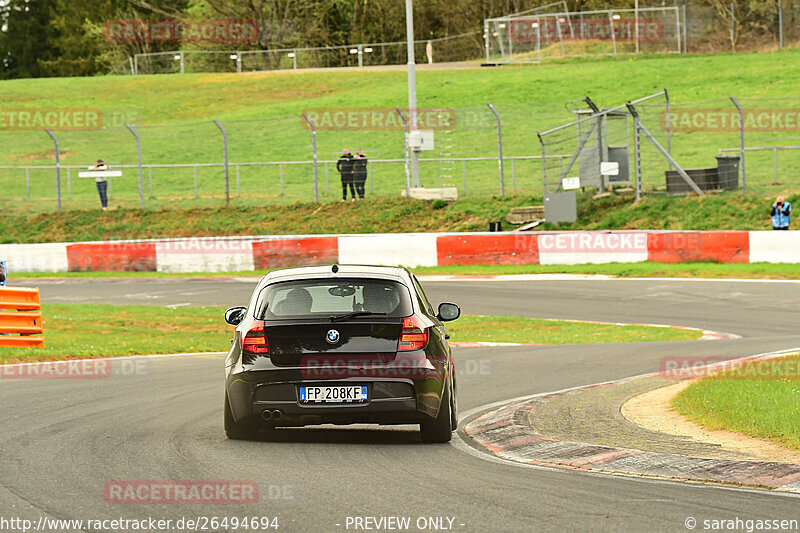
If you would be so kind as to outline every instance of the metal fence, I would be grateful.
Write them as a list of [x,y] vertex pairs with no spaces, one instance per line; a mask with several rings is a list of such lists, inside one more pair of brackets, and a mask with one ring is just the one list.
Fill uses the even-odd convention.
[[683,52],[680,13],[679,7],[646,7],[637,9],[614,9],[572,12],[561,11],[551,12],[537,10],[484,20],[484,47],[486,62],[503,63],[538,62],[548,58],[571,57],[641,52],[656,53],[679,53]]
[[[297,47],[266,50],[243,50],[189,49],[135,54],[128,62],[115,68],[113,73],[138,75],[147,74],[203,72],[240,72],[313,68],[354,67],[384,65],[398,65],[407,63],[407,49],[405,40],[400,42],[364,43],[318,47]],[[415,60],[420,63],[436,62],[437,63],[472,60],[480,56],[482,47],[480,32],[476,31],[457,35],[415,41]]]
[[[318,189],[318,201],[336,201],[342,196],[342,186],[335,160],[318,160],[319,174],[316,188],[312,178],[314,161],[229,162],[230,177],[226,188],[223,163],[167,164],[143,164],[142,186],[144,203],[165,199],[169,202],[206,199],[225,200],[227,188],[231,199],[244,199],[261,204],[284,202],[309,201]],[[508,170],[503,183],[495,171],[498,163],[497,157],[420,158],[423,188],[447,187],[456,188],[460,197],[501,196],[505,194],[534,193],[539,186],[537,170],[541,165],[541,156],[506,156],[504,162]],[[53,207],[58,204],[59,187],[54,187],[55,164],[31,166],[0,166],[10,186],[8,192],[16,196],[20,188],[24,191],[20,200],[49,202]],[[371,196],[399,197],[406,191],[406,184],[403,178],[404,159],[369,159],[365,193]],[[83,200],[94,195],[94,180],[77,177],[85,166],[59,166],[61,185],[61,203],[77,202],[83,207]],[[109,199],[133,204],[139,197],[136,176],[137,164],[111,164],[114,169],[123,170],[123,178],[107,178]],[[443,176],[439,171],[444,163],[455,163],[458,168],[457,175]],[[549,156],[559,165],[566,156]]]
[[[370,162],[367,195],[398,198],[406,186],[405,138],[401,122],[385,128],[327,128],[320,123],[316,131],[317,169],[315,180],[312,134],[307,122],[298,115],[239,120],[207,121],[175,125],[115,127],[89,131],[57,131],[59,168],[55,170],[55,141],[42,131],[0,131],[4,149],[0,155],[0,184],[4,192],[0,207],[10,209],[22,205],[26,210],[49,211],[58,208],[84,208],[97,202],[94,181],[76,176],[100,156],[125,175],[110,182],[115,205],[157,207],[178,202],[182,205],[218,205],[227,198],[242,205],[261,205],[278,202],[333,201],[341,198],[340,183],[333,156],[345,147],[366,152]],[[638,170],[643,194],[660,193],[666,186],[665,173],[675,167],[639,128],[639,148],[637,152],[635,120],[623,102],[582,101],[531,105],[494,105],[497,116],[488,105],[451,108],[452,123],[435,129],[435,150],[422,152],[421,184],[426,187],[457,187],[460,197],[477,198],[514,194],[535,197],[559,189],[562,177],[580,177],[586,187],[601,187],[599,162],[618,162],[622,173],[604,184],[634,184]],[[740,99],[745,128],[738,128],[739,112],[730,98],[692,102],[674,101],[667,92],[634,103],[640,123],[680,167],[688,169],[717,167],[716,156],[734,151],[746,155],[742,168],[748,191],[767,193],[796,184],[800,175],[800,138],[800,99]],[[141,160],[141,196],[138,168]]]

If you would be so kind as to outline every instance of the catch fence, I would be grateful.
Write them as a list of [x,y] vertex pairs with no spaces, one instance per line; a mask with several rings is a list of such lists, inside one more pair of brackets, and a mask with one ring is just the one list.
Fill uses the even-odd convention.
[[[731,98],[678,103],[665,91],[634,101],[635,118],[623,102],[579,101],[542,104],[494,105],[497,117],[487,105],[436,110],[453,120],[433,126],[434,150],[421,152],[421,185],[428,188],[457,187],[460,197],[479,198],[513,194],[537,197],[560,189],[563,178],[578,177],[583,188],[598,188],[602,185],[635,187],[638,169],[642,195],[666,192],[667,171],[718,167],[717,155],[746,155],[740,170],[749,192],[772,194],[797,184],[800,166],[800,98],[768,99],[738,98],[745,124],[740,132],[739,112]],[[55,143],[44,131],[0,131],[4,149],[0,156],[0,184],[4,192],[0,207],[45,212],[58,208],[59,187],[64,209],[81,208],[97,203],[94,180],[76,176],[99,157],[125,173],[111,182],[112,203],[124,206],[217,205],[226,198],[225,162],[227,152],[229,200],[244,205],[263,205],[278,202],[337,201],[342,194],[334,156],[347,147],[352,151],[364,150],[369,160],[368,196],[399,197],[406,186],[405,135],[396,110],[307,110],[308,116],[316,116],[317,178],[315,197],[312,134],[307,122],[300,115],[218,121],[226,133],[212,121],[154,126],[109,127],[90,131],[53,131],[59,143],[59,168],[55,169]],[[383,122],[353,125],[324,120],[324,113],[378,114]],[[601,163],[618,163],[618,172],[607,177],[600,172]],[[138,178],[140,162],[142,171],[141,197]],[[660,150],[672,156],[676,166]]]

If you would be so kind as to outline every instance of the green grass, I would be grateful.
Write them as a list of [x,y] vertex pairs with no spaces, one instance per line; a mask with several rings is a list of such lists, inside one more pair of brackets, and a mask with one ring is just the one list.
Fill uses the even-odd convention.
[[678,411],[697,423],[711,429],[732,430],[751,436],[764,437],[790,448],[800,449],[800,425],[797,418],[800,411],[800,356],[793,356],[779,360],[746,363],[740,367],[695,382],[677,396],[672,402]]
[[452,341],[531,343],[552,345],[567,344],[582,344],[660,341],[695,340],[702,336],[703,332],[669,327],[662,327],[606,324],[559,320],[535,319],[510,316],[476,316],[466,315],[447,325]]
[[[233,328],[223,321],[224,307],[182,307],[174,309],[150,306],[126,306],[83,304],[44,304],[42,308],[45,334],[45,349],[0,348],[0,363],[92,357],[108,357],[141,354],[223,351],[228,349]],[[569,343],[626,342],[697,339],[700,333],[674,328],[604,325],[562,321],[537,320],[513,317],[486,317],[464,316],[449,326],[454,340],[470,341],[518,342],[557,344]]]
[[619,263],[572,265],[478,265],[423,267],[414,268],[414,272],[419,275],[449,275],[482,276],[526,274],[567,274],[606,275],[620,277],[653,278],[657,277],[678,278],[734,278],[757,279],[800,279],[800,265],[792,264],[755,263],[749,264],[728,264],[704,262],[694,262],[674,264],[649,262],[639,263]]
[[[505,230],[516,227],[504,221],[514,207],[542,204],[541,197],[518,195],[505,197],[469,198],[447,204],[418,200],[372,198],[365,202],[301,203],[266,206],[248,206],[236,201],[229,207],[203,207],[146,209],[126,208],[104,211],[98,209],[66,210],[60,213],[23,212],[16,209],[0,211],[0,243],[65,242],[113,240],[141,238],[252,235],[487,231],[491,221],[502,221]],[[544,224],[537,229],[554,230],[646,229],[697,230],[770,230],[769,207],[774,198],[730,193],[701,197],[683,197],[651,196],[636,204],[631,197],[617,197],[591,202],[589,192],[579,196],[578,219],[574,224]],[[800,206],[800,194],[787,195],[787,200]]]
[[44,325],[45,349],[0,348],[0,361],[41,360],[86,357],[115,356],[140,354],[219,351],[228,349],[231,329],[223,320],[224,309],[213,307],[183,307],[175,309],[147,306],[128,306],[84,304],[42,304],[42,311]]
[[[138,123],[145,164],[220,163],[222,158],[221,134],[211,119],[221,119],[228,131],[231,162],[309,160],[311,139],[298,114],[308,109],[391,108],[407,106],[406,72],[393,71],[272,72],[240,74],[200,74],[16,80],[0,81],[0,96],[6,109],[91,108],[127,114],[123,120],[99,131],[59,131],[62,165],[85,166],[101,156],[109,162],[136,163],[134,138],[120,123],[127,121]],[[797,108],[800,73],[794,66],[800,57],[800,49],[778,52],[681,56],[649,55],[557,61],[540,66],[518,66],[493,69],[425,70],[418,71],[418,107],[443,107],[456,109],[456,125],[451,131],[437,133],[438,148],[424,156],[496,157],[494,117],[485,105],[492,101],[503,115],[504,151],[506,156],[539,155],[537,132],[574,119],[568,108],[584,106],[575,102],[589,95],[599,106],[612,106],[668,88],[675,107],[732,109],[728,96],[737,95],[746,106],[762,108]],[[222,168],[199,168],[199,199],[195,199],[193,169],[154,170],[152,200],[146,171],[145,186],[149,206],[159,207],[174,204],[186,206],[219,205],[224,189]],[[240,173],[241,203],[256,205],[285,203],[312,198],[311,167],[285,165],[282,189],[278,167],[243,167]],[[3,209],[52,211],[55,202],[54,171],[31,170],[31,202],[22,200],[27,196],[24,171],[1,170],[0,181],[4,189]],[[482,197],[499,192],[496,161],[468,162],[466,192],[462,186],[461,168],[445,169],[438,163],[423,164],[423,184],[427,186],[459,185],[461,195]],[[372,131],[319,131],[317,138],[320,159],[328,159],[344,145],[379,151],[381,158],[403,158],[402,132]],[[676,158],[684,167],[713,166],[718,148],[737,146],[735,133],[677,132],[672,143]],[[0,165],[40,165],[52,163],[53,144],[48,136],[38,131],[4,131]],[[779,155],[783,185],[773,185],[771,152],[748,154],[748,185],[758,193],[773,194],[791,186],[800,168],[798,151],[785,151]],[[531,160],[506,169],[506,189],[526,194],[541,194],[540,162]],[[403,163],[375,167],[370,193],[395,197],[404,184]],[[71,209],[97,202],[93,182],[72,177],[68,186],[65,171],[62,176],[64,206]],[[138,190],[134,171],[114,183],[115,204],[138,206]],[[648,189],[663,184],[666,164],[650,157],[645,161]],[[337,200],[338,178],[330,167],[328,183],[321,167],[321,198],[327,202]],[[664,141],[659,109],[645,110],[649,127]],[[747,133],[748,146],[762,145],[762,138],[783,134]],[[232,190],[236,190],[233,170]]]

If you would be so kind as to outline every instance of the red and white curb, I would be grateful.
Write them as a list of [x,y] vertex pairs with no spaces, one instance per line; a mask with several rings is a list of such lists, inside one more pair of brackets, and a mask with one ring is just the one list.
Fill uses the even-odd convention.
[[[774,462],[740,461],[704,459],[666,453],[648,452],[631,448],[620,448],[559,440],[533,432],[526,423],[528,413],[547,400],[560,396],[594,388],[611,386],[666,373],[656,372],[635,377],[526,396],[473,409],[461,416],[461,421],[470,420],[462,430],[473,442],[490,454],[481,453],[463,442],[455,446],[476,456],[522,466],[570,469],[602,474],[677,481],[698,481],[740,486],[750,486],[772,489],[779,492],[800,495],[800,465]],[[703,369],[710,370],[741,362],[772,359],[798,353],[800,348],[756,355],[707,365]]]

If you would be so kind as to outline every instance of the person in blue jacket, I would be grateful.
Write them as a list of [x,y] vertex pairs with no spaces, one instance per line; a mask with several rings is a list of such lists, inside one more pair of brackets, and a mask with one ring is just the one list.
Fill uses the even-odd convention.
[[788,230],[790,225],[791,205],[789,202],[785,202],[783,197],[779,196],[773,204],[771,211],[773,230]]

